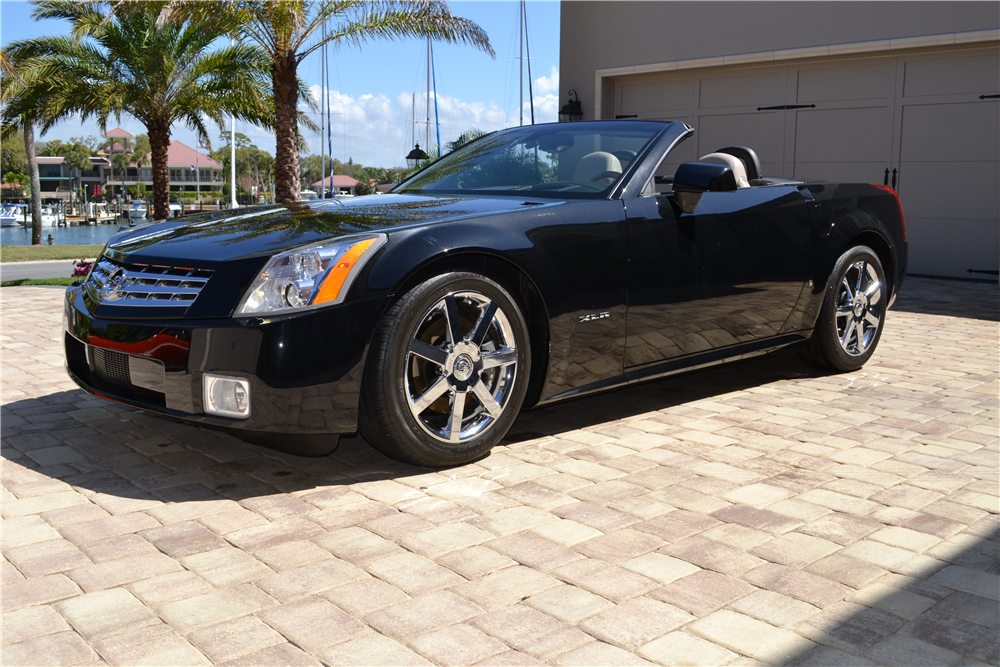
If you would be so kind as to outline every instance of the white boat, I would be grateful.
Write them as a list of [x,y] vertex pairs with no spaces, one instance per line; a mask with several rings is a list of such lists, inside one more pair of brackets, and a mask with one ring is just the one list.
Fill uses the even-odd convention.
[[26,212],[28,208],[23,204],[7,204],[0,207],[0,227],[21,227],[25,225],[25,221],[28,217]]
[[86,217],[88,222],[94,222],[95,224],[104,223],[109,223],[115,221],[115,215],[110,211],[108,203],[98,202],[88,202],[86,206]]
[[59,210],[52,206],[43,206],[41,210],[41,227],[59,227],[60,217]]
[[132,202],[128,210],[130,219],[142,219],[146,218],[147,210],[145,203],[142,201],[138,200]]
[[183,214],[183,205],[179,201],[172,199],[169,202],[170,217],[177,217]]

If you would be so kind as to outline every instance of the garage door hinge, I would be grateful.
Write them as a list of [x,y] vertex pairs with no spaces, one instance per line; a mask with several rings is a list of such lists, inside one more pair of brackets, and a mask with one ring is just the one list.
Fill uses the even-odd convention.
[[979,95],[979,99],[991,99],[1000,98],[1000,94],[995,94],[985,95]]
[[807,105],[803,104],[804,105],[784,105],[764,107],[757,107],[756,111],[771,110],[788,110],[806,108],[814,108],[817,106],[815,104],[811,104]]
[[637,118],[638,118],[638,114],[633,114],[629,115],[623,114],[617,114],[616,116],[615,114],[615,119]]

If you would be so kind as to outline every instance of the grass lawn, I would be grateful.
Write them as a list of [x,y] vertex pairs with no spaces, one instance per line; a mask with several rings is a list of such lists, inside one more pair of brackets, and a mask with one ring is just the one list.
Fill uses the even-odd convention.
[[66,277],[35,279],[23,279],[6,281],[0,282],[0,287],[20,286],[43,285],[71,286],[74,281],[83,280],[85,277]]
[[63,245],[19,246],[1,245],[0,250],[0,262],[17,262],[39,260],[61,260],[92,259],[97,257],[103,249],[104,245]]

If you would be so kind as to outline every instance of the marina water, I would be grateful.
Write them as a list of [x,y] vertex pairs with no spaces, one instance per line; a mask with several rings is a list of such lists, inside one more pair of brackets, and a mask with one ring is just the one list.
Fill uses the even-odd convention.
[[[42,244],[47,245],[49,233],[54,237],[54,245],[104,245],[110,237],[118,231],[118,224],[101,224],[86,226],[42,227]],[[31,228],[11,227],[0,228],[0,245],[31,245]],[[140,224],[146,221],[141,219],[133,221]]]

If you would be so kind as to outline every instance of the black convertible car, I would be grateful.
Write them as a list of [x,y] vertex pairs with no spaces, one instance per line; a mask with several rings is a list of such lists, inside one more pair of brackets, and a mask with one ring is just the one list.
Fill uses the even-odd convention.
[[766,178],[752,149],[731,146],[668,170],[670,151],[694,131],[682,122],[596,121],[515,128],[490,134],[437,161],[386,195],[232,210],[143,226],[114,235],[85,282],[66,291],[65,348],[68,373],[84,389],[98,396],[235,433],[253,442],[300,454],[321,456],[335,449],[340,435],[359,433],[389,456],[420,465],[445,466],[473,461],[502,440],[521,409],[799,344],[811,362],[839,372],[858,369],[872,356],[886,316],[905,274],[907,253],[902,210],[893,190],[884,185],[812,183]]

